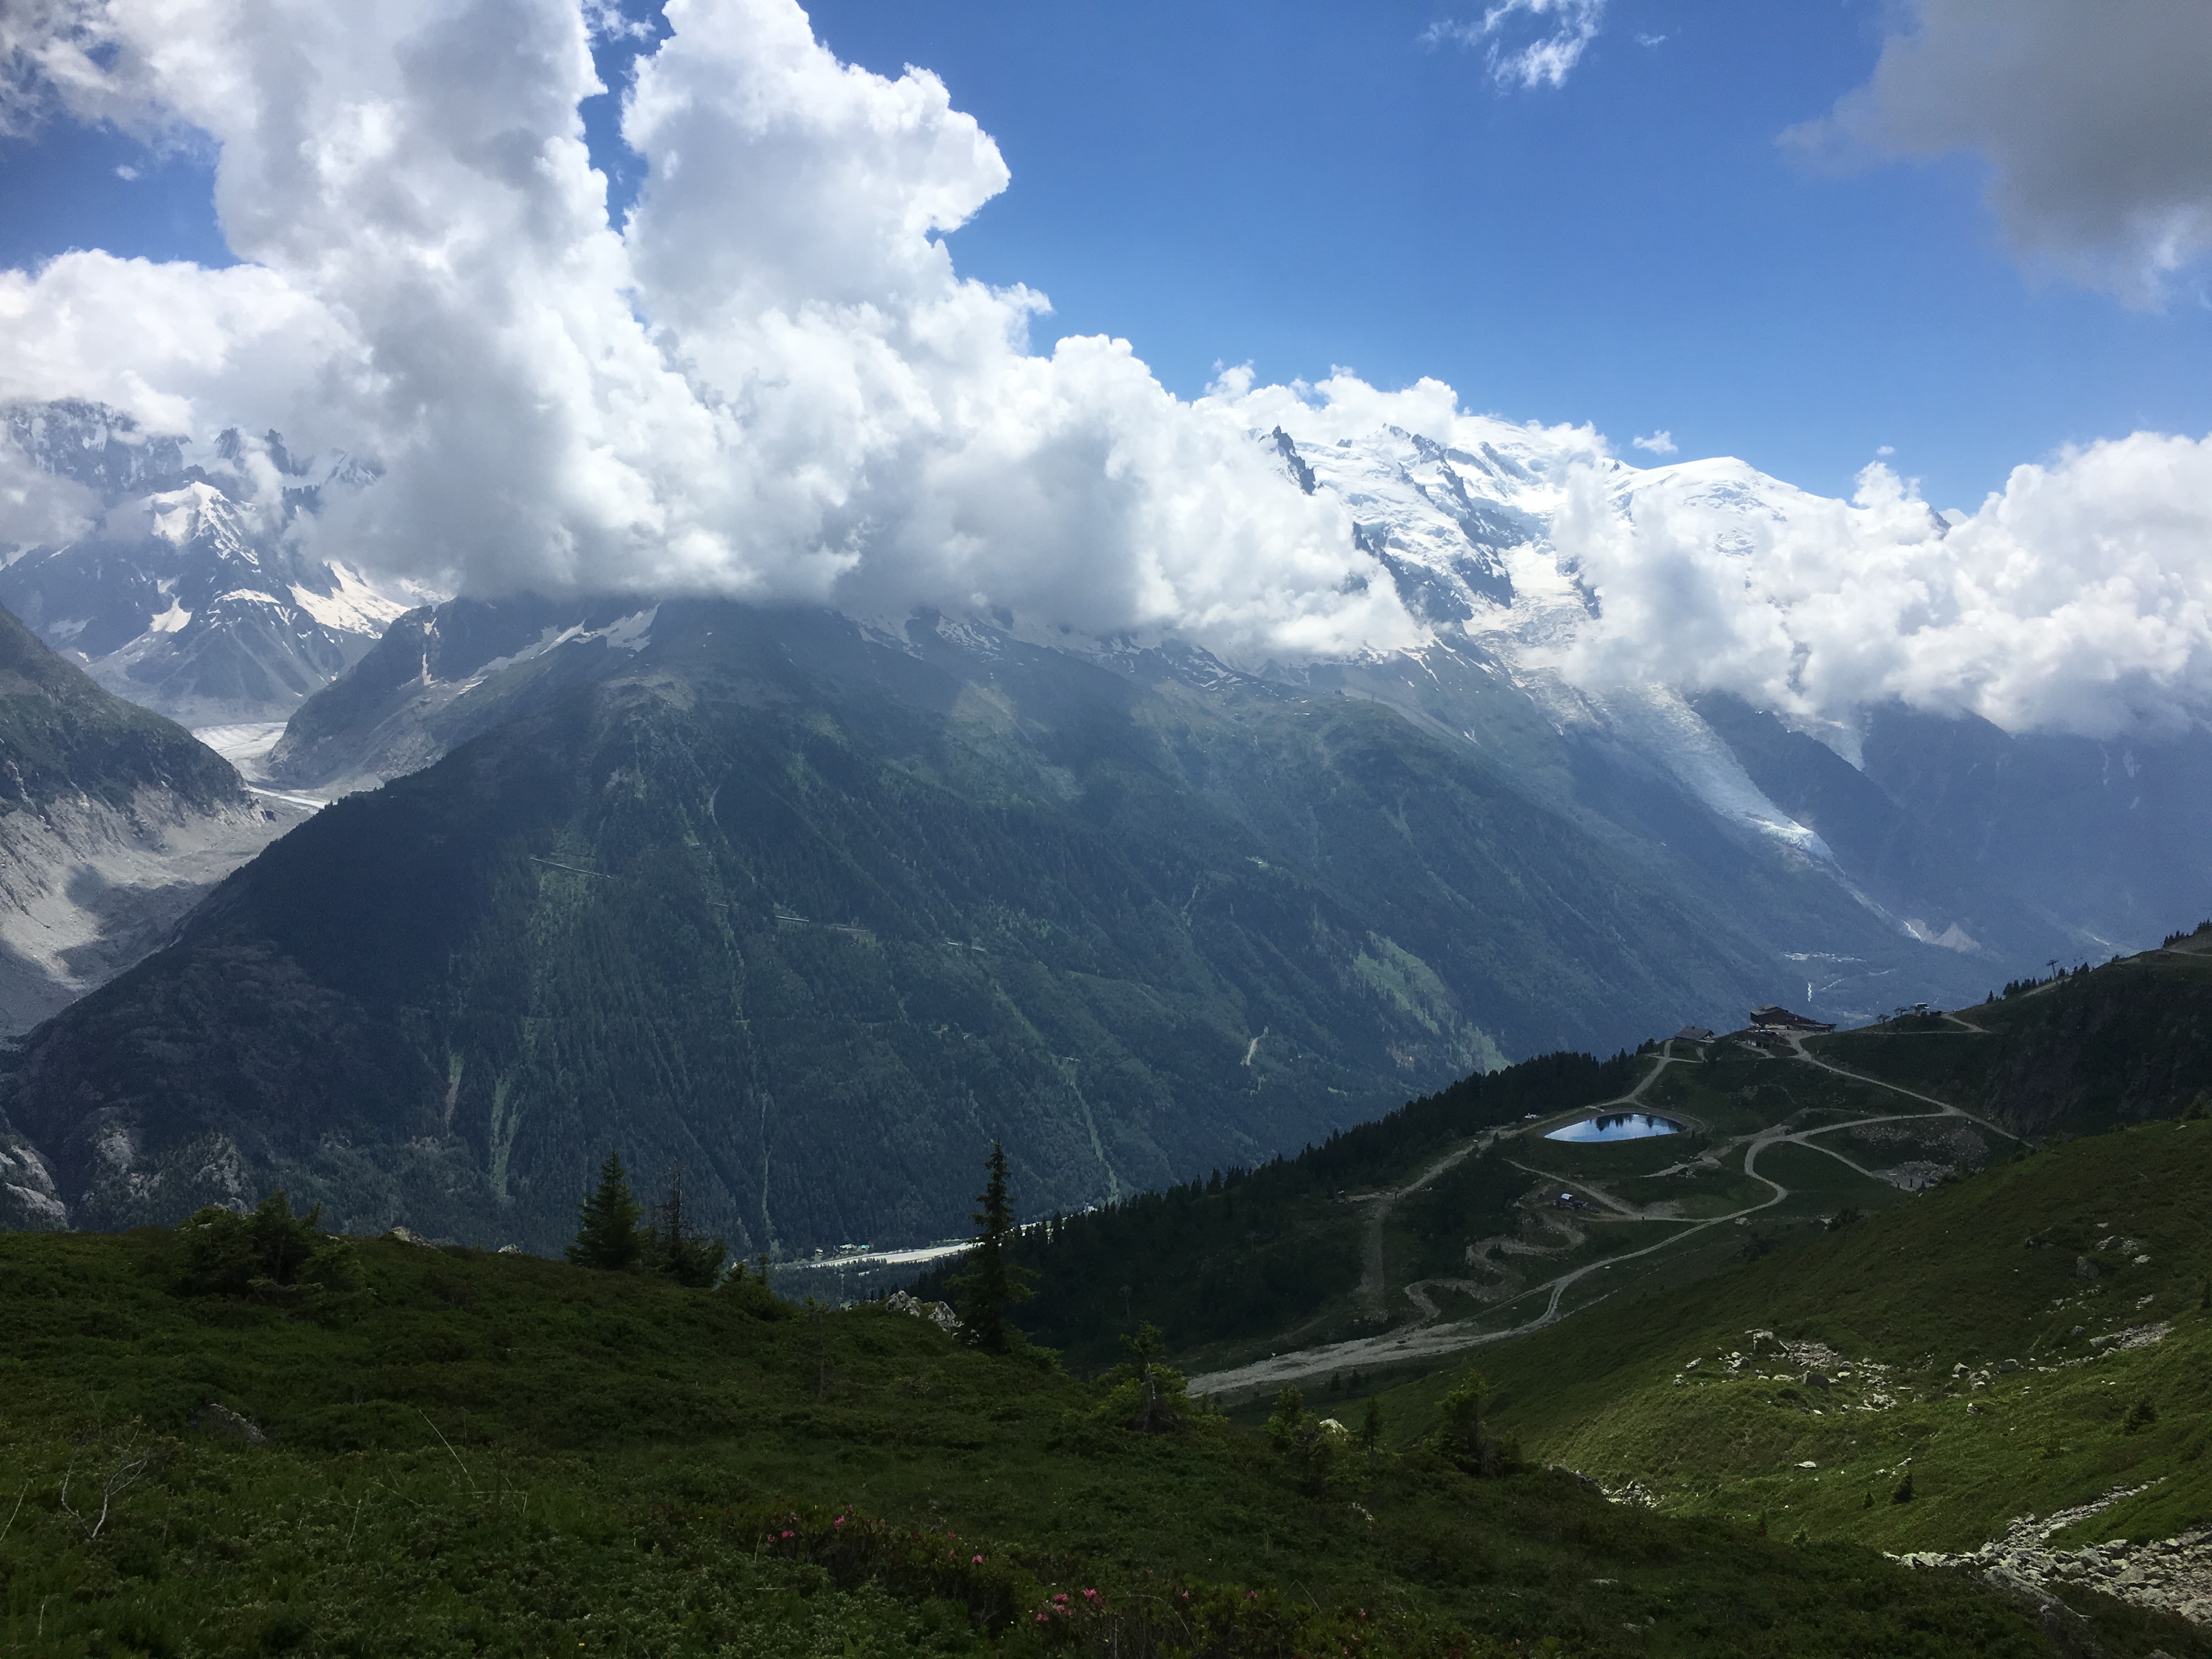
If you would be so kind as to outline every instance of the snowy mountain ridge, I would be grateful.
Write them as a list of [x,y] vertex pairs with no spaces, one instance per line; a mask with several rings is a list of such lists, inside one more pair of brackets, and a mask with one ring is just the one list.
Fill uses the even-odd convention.
[[[1832,868],[1835,858],[1820,836],[1768,799],[1729,749],[1674,689],[1650,684],[1588,689],[1566,678],[1560,660],[1601,605],[1575,559],[1559,550],[1551,533],[1580,468],[1599,483],[1613,511],[1624,518],[1638,508],[1695,507],[1739,521],[1723,530],[1723,545],[1747,556],[1757,544],[1752,526],[1841,507],[1727,457],[1642,469],[1532,429],[1465,417],[1487,431],[1476,447],[1449,447],[1392,426],[1366,439],[1301,444],[1278,431],[1266,440],[1352,510],[1363,544],[1391,573],[1403,603],[1430,628],[1434,643],[1415,655],[1463,657],[1505,674],[1564,731],[1578,729],[1618,741],[1661,765],[1721,819]],[[1812,733],[1841,749],[1828,729]]]
[[347,564],[308,557],[287,532],[300,513],[315,511],[324,489],[358,487],[362,469],[343,457],[315,482],[274,434],[257,440],[227,432],[214,445],[211,467],[187,462],[188,439],[143,433],[129,417],[90,404],[14,404],[0,413],[0,427],[24,466],[75,491],[81,518],[76,533],[53,542],[0,547],[0,601],[112,692],[193,726],[279,720],[356,659],[397,617],[427,596],[375,582]]
[[[1980,744],[1974,805],[2002,838],[2042,810],[2005,794],[2045,768],[2095,789],[2094,842],[2117,848],[2154,841],[2136,790],[2123,801],[2094,780],[2140,765],[2177,802],[2207,792],[2193,749],[2008,735],[1981,722],[1902,708],[1775,707],[1652,674],[1618,644],[1666,633],[1667,559],[1693,547],[1703,578],[1759,593],[1817,575],[1803,554],[1878,534],[1935,547],[1949,527],[1916,500],[1847,502],[1815,495],[1728,457],[1638,467],[1609,454],[1594,432],[1457,415],[1433,434],[1319,410],[1279,411],[1248,428],[1288,489],[1340,502],[1371,584],[1378,568],[1425,637],[1413,647],[1322,660],[1244,660],[1174,638],[1101,637],[980,602],[951,614],[894,608],[853,617],[879,645],[913,651],[915,627],[980,660],[1015,639],[1138,675],[1171,671],[1200,688],[1245,678],[1324,687],[1388,704],[1428,731],[1470,744],[1550,808],[1666,847],[1662,797],[1682,796],[1726,836],[1841,888],[1909,951],[1978,958],[2127,943],[2196,884],[2204,848],[2161,848],[2172,868],[2158,883],[2098,877],[2095,904],[2059,899],[2043,878],[1999,896],[1978,886],[1968,854],[1938,852],[1960,781],[1914,757]],[[276,438],[223,437],[205,468],[187,465],[185,441],[149,436],[91,404],[9,410],[7,434],[46,474],[100,504],[68,540],[19,552],[0,572],[0,599],[119,695],[223,734],[222,749],[258,780],[328,796],[416,770],[553,688],[619,673],[653,641],[656,595],[534,596],[438,605],[337,563],[307,561],[284,527],[328,489],[374,488],[374,465],[342,458],[318,483]],[[1651,796],[1645,805],[1592,804],[1587,775],[1534,760],[1529,719]],[[1782,954],[1820,957],[1826,945],[1784,938]],[[1702,644],[1694,617],[1680,623],[1690,653]],[[1867,747],[1879,726],[1884,758],[1876,767]]]

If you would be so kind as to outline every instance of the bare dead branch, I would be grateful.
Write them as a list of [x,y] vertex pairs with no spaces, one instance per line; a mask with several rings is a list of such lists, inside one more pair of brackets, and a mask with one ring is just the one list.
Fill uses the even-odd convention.
[[152,1450],[139,1449],[139,1431],[134,1428],[118,1450],[116,1461],[99,1481],[100,1505],[96,1515],[89,1520],[69,1502],[69,1490],[82,1447],[74,1449],[65,1472],[59,1497],[60,1507],[85,1530],[88,1540],[96,1540],[109,1517],[115,1501],[139,1482],[151,1462]]

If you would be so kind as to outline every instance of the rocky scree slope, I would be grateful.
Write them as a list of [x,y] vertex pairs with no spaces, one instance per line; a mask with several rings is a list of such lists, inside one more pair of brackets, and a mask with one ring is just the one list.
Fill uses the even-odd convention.
[[[228,764],[173,723],[110,696],[0,610],[0,1037],[22,1031],[153,950],[216,880],[255,853],[297,814],[265,808],[249,794]],[[65,1218],[49,1167],[0,1113],[0,1225],[53,1225]]]
[[228,763],[171,721],[112,696],[0,610],[0,1036],[22,1031],[152,951],[207,889],[301,816],[298,809],[252,797]]

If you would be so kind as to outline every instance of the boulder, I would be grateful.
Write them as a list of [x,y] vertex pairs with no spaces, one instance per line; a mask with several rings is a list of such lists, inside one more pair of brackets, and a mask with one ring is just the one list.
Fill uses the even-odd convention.
[[193,1426],[213,1437],[249,1445],[266,1444],[266,1436],[249,1419],[219,1403],[210,1402],[193,1419]]
[[960,1322],[957,1315],[949,1304],[942,1302],[924,1303],[905,1290],[895,1291],[886,1300],[885,1306],[891,1311],[927,1320],[949,1334],[957,1333]]

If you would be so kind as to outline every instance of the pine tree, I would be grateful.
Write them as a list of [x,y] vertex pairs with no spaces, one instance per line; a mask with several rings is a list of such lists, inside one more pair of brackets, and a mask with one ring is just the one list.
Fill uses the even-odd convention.
[[1144,1322],[1134,1337],[1122,1335],[1121,1342],[1130,1358],[1109,1376],[1118,1384],[1109,1399],[1109,1413],[1130,1429],[1143,1433],[1169,1432],[1182,1427],[1189,1407],[1184,1376],[1164,1363],[1165,1346],[1163,1334],[1156,1326]]
[[1483,1421],[1483,1412],[1489,1395],[1489,1384],[1479,1370],[1470,1370],[1437,1402],[1437,1410],[1444,1421],[1434,1441],[1437,1450],[1467,1473],[1487,1476],[1505,1473],[1508,1460]]
[[983,1230],[969,1257],[969,1270],[951,1282],[962,1292],[962,1331],[970,1345],[989,1352],[1004,1353],[1021,1340],[1020,1333],[1005,1322],[1006,1310],[1033,1294],[1027,1282],[1035,1274],[1009,1261],[1006,1251],[1017,1231],[1008,1188],[1008,1170],[1001,1143],[995,1141],[986,1166],[988,1172],[986,1191],[976,1200],[982,1207],[970,1217]]
[[603,1164],[596,1189],[580,1203],[578,1235],[565,1253],[568,1261],[577,1265],[608,1270],[628,1270],[639,1265],[645,1243],[638,1226],[640,1208],[632,1193],[617,1152],[611,1150]]
[[1340,1462],[1341,1429],[1334,1425],[1325,1426],[1318,1417],[1305,1409],[1301,1390],[1287,1383],[1278,1392],[1274,1409],[1266,1425],[1267,1436],[1302,1490],[1316,1496],[1326,1488]]
[[1382,1413],[1376,1396],[1369,1395],[1358,1437],[1362,1447],[1371,1453],[1379,1448],[1384,1431]]
[[648,1231],[646,1260],[652,1270],[679,1284],[694,1288],[711,1288],[720,1276],[726,1252],[724,1239],[719,1236],[709,1240],[690,1231],[686,1226],[679,1167],[672,1172],[667,1199],[654,1207],[655,1218]]

